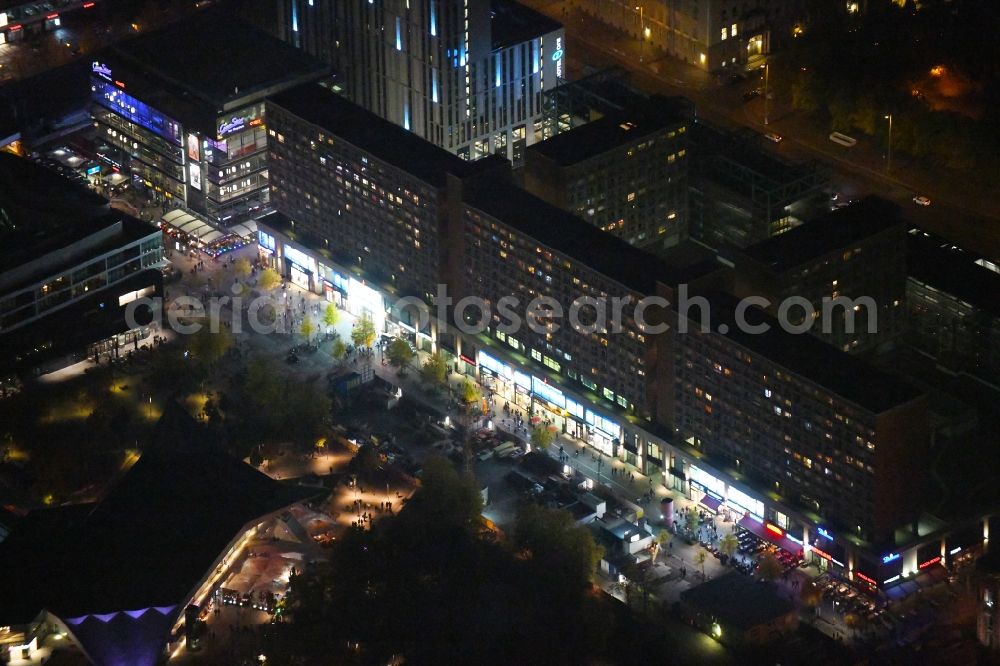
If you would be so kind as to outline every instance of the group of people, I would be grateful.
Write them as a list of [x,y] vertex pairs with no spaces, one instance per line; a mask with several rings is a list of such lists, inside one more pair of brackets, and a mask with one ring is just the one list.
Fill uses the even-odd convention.
[[357,512],[358,516],[357,520],[352,521],[352,527],[362,527],[366,525],[370,525],[375,516],[375,512],[392,514],[392,501],[382,501],[375,505],[370,505],[366,502],[360,499],[356,499],[353,504],[347,507],[347,510],[351,512]]

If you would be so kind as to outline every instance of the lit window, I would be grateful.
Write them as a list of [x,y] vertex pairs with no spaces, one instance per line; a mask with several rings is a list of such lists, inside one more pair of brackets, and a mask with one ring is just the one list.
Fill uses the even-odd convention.
[[726,40],[728,36],[728,29],[724,27],[724,28],[721,29],[721,40]]

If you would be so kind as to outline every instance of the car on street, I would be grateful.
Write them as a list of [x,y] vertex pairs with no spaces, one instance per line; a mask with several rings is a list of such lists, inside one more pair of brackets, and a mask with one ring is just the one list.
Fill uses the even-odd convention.
[[931,200],[926,196],[922,195],[918,195],[913,198],[913,202],[920,206],[926,207],[931,205]]
[[779,143],[784,139],[781,135],[774,132],[768,132],[764,134],[767,139],[775,143]]
[[760,96],[762,91],[758,88],[755,88],[744,93],[742,97],[744,102],[748,102]]

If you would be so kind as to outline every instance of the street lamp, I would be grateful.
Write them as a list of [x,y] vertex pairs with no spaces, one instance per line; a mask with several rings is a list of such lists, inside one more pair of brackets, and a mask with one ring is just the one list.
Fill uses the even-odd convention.
[[639,12],[640,28],[640,63],[643,62],[645,35],[647,31],[644,25],[644,21],[643,17],[644,7],[640,5],[634,8]]
[[892,150],[892,133],[893,117],[891,113],[884,116],[888,121],[888,131],[887,154],[887,173],[891,172]]
[[765,81],[764,90],[764,114],[763,123],[766,127],[769,123],[769,113],[768,115],[769,107],[769,63],[765,61],[764,69],[765,67],[764,77]]

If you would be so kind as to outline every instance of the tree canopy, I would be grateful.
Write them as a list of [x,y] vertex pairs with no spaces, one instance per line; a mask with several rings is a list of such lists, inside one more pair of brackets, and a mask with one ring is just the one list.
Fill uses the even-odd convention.
[[414,353],[408,342],[400,338],[395,338],[389,345],[386,353],[389,363],[398,370],[402,370],[408,366],[414,357]]
[[352,329],[351,336],[352,341],[355,346],[363,348],[371,347],[378,335],[371,317],[366,314],[361,316],[355,323]]
[[[416,664],[637,663],[663,650],[660,634],[587,584],[600,553],[586,529],[577,527],[567,512],[524,506],[512,540],[488,539],[481,528],[479,490],[472,477],[461,473],[443,459],[431,459],[424,467],[420,488],[397,514],[379,519],[371,530],[351,530],[330,548],[330,565],[317,574],[292,578],[288,604],[290,620],[275,626],[266,649],[303,663],[386,663],[394,657]],[[359,645],[356,652],[345,653],[348,640]]]
[[421,368],[420,373],[421,379],[430,386],[436,388],[444,385],[447,377],[447,363],[443,355],[439,352],[435,352],[428,357]]
[[264,291],[271,291],[281,285],[282,281],[281,276],[274,269],[269,267],[262,271],[258,279],[257,286]]

